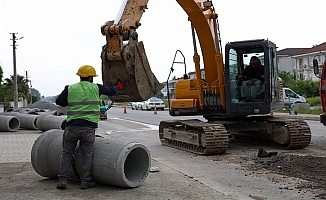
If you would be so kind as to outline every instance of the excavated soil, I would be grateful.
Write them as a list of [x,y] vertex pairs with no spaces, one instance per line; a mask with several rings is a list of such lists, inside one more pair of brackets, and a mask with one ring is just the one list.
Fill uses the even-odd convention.
[[298,178],[304,180],[295,188],[301,189],[305,189],[317,191],[315,196],[321,199],[326,199],[326,157],[319,157],[308,155],[303,156],[288,154],[279,154],[269,157],[261,158],[257,157],[251,158],[254,163],[247,165],[248,169],[255,171],[263,169],[278,174],[290,177]]

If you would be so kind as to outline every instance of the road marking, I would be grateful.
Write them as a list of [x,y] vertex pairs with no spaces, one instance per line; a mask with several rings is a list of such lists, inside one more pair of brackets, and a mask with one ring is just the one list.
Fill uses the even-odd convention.
[[[133,129],[125,130],[121,131],[115,130],[105,130],[106,134],[118,133],[123,132],[135,132],[146,131],[159,130],[159,126],[150,124],[143,123],[135,121],[119,118],[110,118],[110,119],[123,121],[132,123],[144,126],[147,128]],[[102,130],[103,132],[103,129]]]

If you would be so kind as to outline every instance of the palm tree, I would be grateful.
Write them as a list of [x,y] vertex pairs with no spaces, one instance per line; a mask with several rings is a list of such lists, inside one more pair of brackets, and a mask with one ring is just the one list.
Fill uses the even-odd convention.
[[[12,101],[14,96],[14,77],[15,76],[11,75],[9,80],[9,78],[4,79],[4,83],[3,85],[5,101]],[[24,99],[28,99],[29,90],[28,81],[29,80],[26,80],[24,76],[18,75],[17,76],[17,84],[18,94],[22,96]]]

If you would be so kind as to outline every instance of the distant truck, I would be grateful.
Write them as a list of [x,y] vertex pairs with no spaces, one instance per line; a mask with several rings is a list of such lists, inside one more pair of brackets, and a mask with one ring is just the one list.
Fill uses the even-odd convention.
[[299,95],[289,88],[283,88],[283,96],[284,104],[285,106],[289,106],[296,103],[306,103],[306,99],[302,96]]
[[325,127],[326,125],[326,58],[323,64],[321,74],[319,71],[319,66],[318,61],[317,59],[313,59],[313,63],[314,73],[319,79],[320,77],[320,86],[319,90],[321,101],[323,112],[324,113],[320,114],[320,121]]

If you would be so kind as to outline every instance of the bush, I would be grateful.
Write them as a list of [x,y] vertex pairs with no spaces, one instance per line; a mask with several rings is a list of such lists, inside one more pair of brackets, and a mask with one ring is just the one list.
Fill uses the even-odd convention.
[[294,91],[300,95],[301,95],[307,98],[312,97],[320,96],[319,95],[319,82],[315,82],[310,80],[301,80],[303,81],[292,82],[290,86],[289,84],[288,87],[292,89]]
[[307,103],[311,106],[320,106],[321,104],[321,100],[319,96],[318,97],[314,97],[306,98]]

